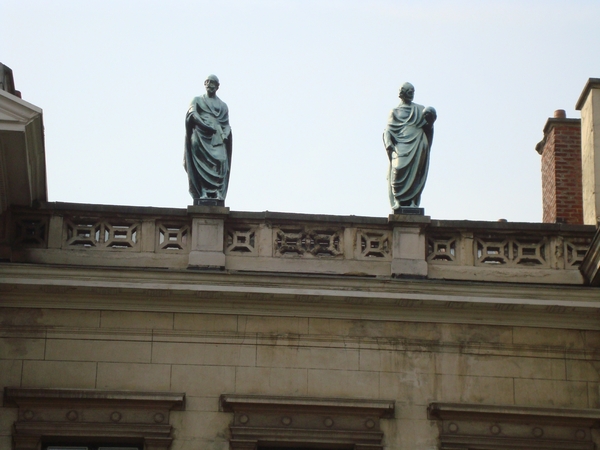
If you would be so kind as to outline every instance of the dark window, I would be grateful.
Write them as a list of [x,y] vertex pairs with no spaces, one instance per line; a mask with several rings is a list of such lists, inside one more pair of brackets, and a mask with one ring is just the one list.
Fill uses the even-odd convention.
[[43,446],[43,450],[141,450],[141,447],[137,446],[125,445],[113,445],[115,444],[107,445],[51,445]]

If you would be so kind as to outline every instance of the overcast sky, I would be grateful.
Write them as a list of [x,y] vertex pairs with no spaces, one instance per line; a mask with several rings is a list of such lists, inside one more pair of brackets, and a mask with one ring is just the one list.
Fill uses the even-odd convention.
[[226,204],[233,210],[293,212],[387,217],[390,211],[385,176],[388,162],[381,137],[390,110],[398,104],[398,87],[406,80],[416,85],[415,103],[434,106],[438,112],[428,181],[421,202],[426,214],[438,219],[541,221],[540,157],[533,148],[542,138],[542,128],[555,109],[565,109],[568,117],[580,117],[574,106],[588,78],[600,76],[600,2],[596,0],[445,1],[355,0],[124,1],[4,0],[0,17],[0,61],[13,69],[16,86],[25,100],[44,109],[49,200],[54,201],[186,208],[191,202],[182,165],[185,115],[191,98],[204,93],[203,80],[212,72],[222,81],[218,96],[229,105],[234,141],[232,172]]

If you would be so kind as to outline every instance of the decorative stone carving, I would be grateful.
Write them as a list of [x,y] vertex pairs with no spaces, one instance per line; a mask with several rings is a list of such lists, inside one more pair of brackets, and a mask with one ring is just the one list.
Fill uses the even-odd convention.
[[140,239],[138,234],[141,229],[141,222],[119,219],[115,219],[71,217],[72,218],[65,218],[65,240],[63,246],[67,248],[108,249],[120,249],[131,250],[138,249]]
[[319,257],[336,256],[343,254],[342,235],[342,230],[298,228],[281,228],[275,230],[275,243],[274,248],[276,256],[294,255],[299,256],[315,256]]
[[450,264],[457,262],[457,242],[460,238],[455,235],[427,235],[427,261],[429,262]]
[[438,420],[440,433],[440,449],[475,448],[484,448],[490,450],[520,450],[524,448],[574,450],[594,450],[590,428],[596,428],[600,419],[600,411],[591,409],[576,410],[572,409],[520,407],[516,406],[501,406],[465,404],[431,403],[428,409],[428,415],[431,420]]
[[[171,434],[172,428],[168,423],[169,411],[174,410],[183,410],[185,405],[185,394],[177,393],[85,390],[73,389],[48,389],[4,388],[4,406],[15,406],[19,408],[18,420],[13,425],[13,439],[18,450],[39,450],[42,439],[55,439],[81,437],[97,440],[123,439],[134,440],[154,450],[167,450],[172,442]],[[78,420],[82,416],[86,420]]]
[[156,227],[157,238],[156,247],[158,251],[166,251],[170,252],[175,251],[188,250],[190,245],[191,238],[190,227],[188,223],[169,223],[157,222]]
[[254,255],[256,252],[256,245],[255,243],[256,231],[254,227],[228,227],[226,231],[227,235],[226,240],[226,247],[225,254],[243,254]]
[[300,397],[280,397],[241,395],[221,395],[220,404],[223,411],[235,413],[230,427],[231,433],[230,450],[256,450],[259,441],[262,447],[276,445],[280,447],[292,446],[329,448],[382,449],[383,432],[380,427],[380,419],[394,417],[394,401],[381,400],[323,399]]
[[39,247],[45,248],[47,244],[48,225],[48,221],[46,217],[18,217],[15,221],[15,233],[14,242],[16,246]]
[[475,240],[476,244],[475,248],[476,254],[476,265],[506,265],[507,267],[528,266],[537,266],[546,268],[550,267],[547,256],[548,240],[544,237],[540,238],[534,237],[528,238],[515,238],[504,236],[484,236],[486,237],[476,236]]
[[565,263],[566,267],[578,268],[581,264],[590,246],[591,240],[587,239],[565,239],[564,244],[564,253]]
[[392,239],[391,232],[385,232],[365,230],[357,230],[357,240],[360,247],[360,256],[365,259],[376,258],[381,258],[390,259],[392,250]]

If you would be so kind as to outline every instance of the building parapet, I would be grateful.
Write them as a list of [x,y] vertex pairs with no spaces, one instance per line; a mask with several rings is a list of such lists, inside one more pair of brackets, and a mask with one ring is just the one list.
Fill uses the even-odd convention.
[[268,212],[239,212],[217,207],[190,207],[186,209],[114,206],[61,203],[43,203],[37,208],[15,207],[0,217],[0,254],[4,261],[41,264],[144,268],[218,270],[237,272],[283,273],[485,281],[502,282],[584,284],[579,268],[594,236],[595,227],[582,225],[432,220],[428,217],[392,215],[388,217],[335,216]]

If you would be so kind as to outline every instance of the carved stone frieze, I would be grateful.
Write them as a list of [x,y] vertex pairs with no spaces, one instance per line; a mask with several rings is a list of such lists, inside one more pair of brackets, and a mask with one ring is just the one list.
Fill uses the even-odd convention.
[[520,238],[516,238],[504,236],[475,236],[475,249],[474,247],[476,265],[491,265],[496,266],[500,265],[508,267],[529,266],[533,266],[543,268],[551,268],[548,259],[548,250],[549,244],[547,238],[532,237],[528,239],[526,237]]
[[238,226],[236,227],[227,227],[226,232],[225,254],[229,254],[256,255],[256,228],[251,226]]
[[48,217],[44,216],[30,217],[20,216],[14,219],[14,241],[15,245],[20,246],[39,248],[44,248],[47,246],[48,228]]
[[387,260],[391,259],[392,247],[392,233],[389,231],[364,230],[360,229],[357,232],[357,245],[359,246],[361,259],[382,259]]
[[230,429],[231,433],[230,448],[234,450],[255,450],[260,441],[260,445],[340,447],[382,449],[383,432],[380,427],[380,418],[393,418],[395,406],[394,401],[378,400],[329,399],[296,397],[281,397],[238,395],[222,395],[220,399],[221,409],[227,412],[234,412],[234,417]]
[[585,238],[568,238],[564,240],[564,250],[565,268],[579,268],[587,252],[590,247],[591,239]]
[[190,225],[186,223],[170,223],[157,221],[156,226],[156,249],[162,252],[184,251],[189,250],[191,239]]
[[288,228],[281,227],[274,230],[275,241],[274,246],[275,256],[327,257],[333,257],[343,255],[343,245],[342,241],[343,231],[335,229]]
[[458,247],[457,242],[459,241],[460,237],[456,235],[427,235],[427,261],[430,263],[455,264],[458,262]]
[[70,217],[64,219],[64,233],[63,248],[98,249],[115,249],[134,250],[139,248],[141,229],[141,222],[122,219],[90,218],[84,217]]

